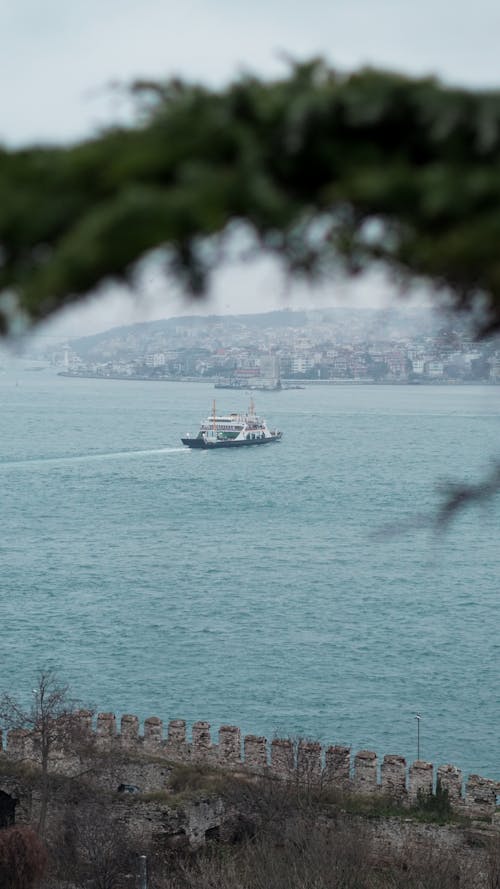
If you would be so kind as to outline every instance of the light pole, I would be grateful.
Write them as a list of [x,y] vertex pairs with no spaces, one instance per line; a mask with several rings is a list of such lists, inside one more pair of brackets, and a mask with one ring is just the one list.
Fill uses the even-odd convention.
[[147,870],[147,860],[145,855],[141,855],[139,858],[139,889],[148,889]]
[[422,718],[420,714],[415,714],[415,719],[417,723],[417,760],[420,760],[420,724],[421,718]]

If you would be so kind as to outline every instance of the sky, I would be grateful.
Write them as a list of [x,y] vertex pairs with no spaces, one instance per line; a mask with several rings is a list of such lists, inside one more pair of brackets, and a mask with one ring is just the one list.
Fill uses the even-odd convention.
[[[500,3],[496,0],[477,0],[473,3],[437,0],[254,0],[250,3],[234,0],[140,0],[0,0],[0,47],[3,75],[0,79],[0,143],[12,148],[35,143],[67,143],[96,133],[105,123],[122,118],[128,112],[123,87],[137,77],[162,79],[174,75],[219,87],[246,71],[265,76],[281,75],[286,69],[286,57],[302,60],[320,54],[333,66],[346,71],[366,64],[416,75],[434,74],[450,84],[486,88],[500,86],[498,39],[500,32]],[[264,258],[250,265],[235,262],[218,273],[203,312],[263,311],[274,307],[331,304],[348,300],[371,305],[386,304],[395,294],[390,285],[375,274],[360,282],[336,282],[319,290],[302,285],[289,286],[277,266]],[[148,294],[133,295],[108,287],[84,308],[65,311],[49,329],[55,333],[92,332],[119,323],[173,315],[195,310],[166,281],[157,281]]]

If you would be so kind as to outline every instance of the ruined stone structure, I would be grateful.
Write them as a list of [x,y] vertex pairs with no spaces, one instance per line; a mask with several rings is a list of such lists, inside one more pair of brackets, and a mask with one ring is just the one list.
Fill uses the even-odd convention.
[[[139,717],[127,714],[121,717],[119,729],[114,713],[99,713],[94,721],[90,712],[81,710],[76,715],[82,734],[90,737],[98,749],[111,752],[152,755],[167,762],[202,762],[223,768],[316,785],[346,793],[381,794],[408,805],[416,802],[420,794],[433,794],[437,786],[446,791],[452,808],[472,818],[491,818],[496,810],[496,799],[500,789],[499,783],[477,775],[469,775],[464,787],[462,772],[452,765],[441,765],[436,769],[430,762],[416,761],[407,768],[406,759],[397,755],[385,755],[380,766],[376,752],[363,750],[352,757],[350,748],[342,746],[330,746],[325,749],[318,743],[303,740],[296,743],[289,739],[274,739],[270,745],[264,737],[248,735],[242,739],[240,729],[226,724],[219,729],[217,743],[212,742],[210,723],[202,721],[192,724],[190,741],[187,736],[185,721],[177,719],[170,721],[166,732],[161,718],[151,716],[145,720],[141,736]],[[34,756],[32,741],[28,732],[16,729],[8,733],[3,743],[0,731],[0,750],[11,760],[28,760]],[[54,768],[58,767],[56,758]]]

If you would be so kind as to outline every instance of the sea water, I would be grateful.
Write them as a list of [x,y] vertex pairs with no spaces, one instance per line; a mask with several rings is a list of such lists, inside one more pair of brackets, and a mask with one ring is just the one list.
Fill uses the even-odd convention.
[[39,667],[54,666],[79,700],[98,709],[174,718],[236,724],[248,733],[312,738],[416,758],[416,713],[421,714],[420,757],[499,778],[500,644],[499,509],[495,501],[469,507],[443,532],[435,528],[444,482],[480,480],[500,453],[499,389],[486,386],[323,386],[257,395],[257,411],[285,432],[282,442],[265,447],[208,452],[190,451],[180,445],[180,436],[196,432],[215,395],[221,411],[246,409],[248,393],[214,390],[207,384],[85,380],[59,377],[52,368],[32,373],[21,362],[0,376],[0,584],[0,688],[28,699]]

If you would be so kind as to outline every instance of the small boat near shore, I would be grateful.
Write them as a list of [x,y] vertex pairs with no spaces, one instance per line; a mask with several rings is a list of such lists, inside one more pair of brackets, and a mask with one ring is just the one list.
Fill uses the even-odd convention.
[[211,415],[201,422],[199,433],[195,436],[187,435],[181,439],[183,445],[193,449],[210,449],[234,447],[245,447],[281,441],[283,433],[279,430],[269,428],[265,419],[256,416],[254,403],[252,398],[247,414],[231,413],[218,416],[214,400]]

